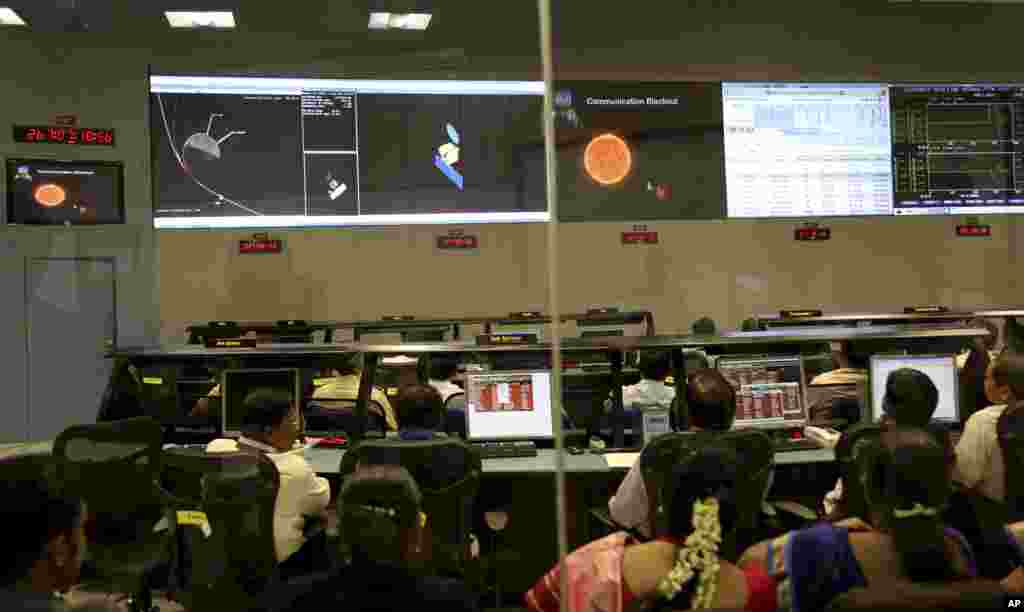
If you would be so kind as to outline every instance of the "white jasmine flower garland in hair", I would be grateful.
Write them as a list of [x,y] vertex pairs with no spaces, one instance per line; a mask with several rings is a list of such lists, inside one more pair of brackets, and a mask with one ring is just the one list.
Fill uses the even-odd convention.
[[719,519],[719,504],[716,498],[710,497],[706,499],[694,501],[692,517],[694,529],[678,552],[676,564],[668,574],[659,581],[657,591],[664,599],[671,600],[692,580],[695,575],[699,575],[697,587],[691,605],[694,609],[710,607],[716,593],[719,571],[718,547],[721,542],[721,527]]

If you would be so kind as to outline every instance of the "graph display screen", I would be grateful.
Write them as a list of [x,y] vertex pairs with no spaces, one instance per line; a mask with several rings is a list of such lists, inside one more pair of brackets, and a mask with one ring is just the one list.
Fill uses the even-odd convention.
[[797,217],[891,215],[893,206],[892,152],[888,85],[882,84],[734,83],[722,83],[727,212],[729,217]]
[[1024,85],[947,85],[905,85],[892,87],[895,190],[895,214],[972,214],[1024,212]]

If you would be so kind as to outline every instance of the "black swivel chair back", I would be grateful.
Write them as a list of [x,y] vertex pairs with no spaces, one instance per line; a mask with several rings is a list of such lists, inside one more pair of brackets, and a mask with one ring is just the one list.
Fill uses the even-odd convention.
[[455,393],[447,398],[445,402],[445,431],[450,435],[456,435],[464,439],[467,435],[466,412],[466,393]]
[[999,444],[1002,451],[1004,462],[1006,502],[1011,520],[1017,521],[1024,519],[1024,484],[1020,481],[1024,473],[1024,412],[1019,405],[1012,413],[1008,413],[1001,416],[998,429]]
[[[274,537],[274,510],[280,482],[276,466],[265,454],[244,452],[208,454],[202,449],[178,448],[166,451],[164,458],[164,481],[173,496],[178,523],[180,590],[177,597],[188,609],[197,612],[243,612],[255,608],[263,594],[274,587],[278,576]],[[207,521],[208,531],[203,531],[202,518]]]
[[169,563],[172,555],[170,530],[154,532],[154,527],[161,518],[171,519],[168,497],[160,485],[162,431],[158,422],[149,416],[130,419],[69,427],[56,438],[53,451],[59,483],[72,495],[83,499],[93,519],[93,532],[89,534],[89,551],[92,564],[105,583],[121,592],[127,592],[136,596],[136,605],[146,610],[151,606],[150,590],[153,577],[162,564]]
[[[351,433],[358,427],[358,420],[355,411],[356,402],[352,400],[313,400],[308,405],[304,415],[307,430],[313,432],[340,431]],[[382,432],[387,430],[383,408],[379,403],[371,400],[368,404],[364,430]]]
[[648,530],[654,539],[668,534],[668,505],[671,494],[671,477],[673,466],[684,461],[719,435],[714,432],[678,432],[661,436],[644,446],[639,458],[643,479],[649,502],[648,519]]
[[341,478],[356,471],[357,465],[400,465],[410,473],[419,487],[423,497],[422,510],[427,514],[432,543],[432,558],[429,562],[429,569],[439,574],[464,575],[469,561],[469,536],[473,521],[473,502],[479,488],[482,466],[480,455],[463,441],[453,438],[422,441],[380,440],[365,440],[344,454],[340,467]]
[[843,495],[840,506],[836,511],[842,516],[833,518],[857,517],[867,521],[870,515],[863,482],[861,481],[864,453],[879,442],[883,429],[879,424],[865,424],[853,427],[842,434],[835,449],[835,454],[843,484]]
[[749,546],[760,540],[762,506],[770,484],[775,465],[775,449],[770,437],[762,431],[749,430],[734,430],[721,434],[719,441],[733,448],[741,462],[740,474],[743,479],[736,489],[736,526],[732,540],[725,534],[722,549],[736,558]]

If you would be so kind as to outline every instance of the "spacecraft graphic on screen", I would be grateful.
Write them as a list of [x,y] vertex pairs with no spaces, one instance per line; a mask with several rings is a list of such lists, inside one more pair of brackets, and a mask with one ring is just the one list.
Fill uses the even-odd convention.
[[328,190],[328,195],[332,201],[340,197],[346,192],[348,188],[347,184],[338,180],[329,172],[326,179]]
[[209,118],[207,129],[205,132],[199,132],[195,133],[188,138],[184,144],[185,149],[191,148],[199,151],[211,159],[220,159],[221,155],[221,150],[220,145],[229,138],[236,135],[244,135],[248,132],[238,130],[229,132],[219,139],[215,139],[211,134],[213,123],[216,118],[223,117],[223,114],[217,113],[212,113]]
[[464,179],[460,171],[461,169],[460,145],[461,139],[459,133],[453,125],[449,123],[446,126],[448,141],[439,146],[434,156],[434,164],[458,189],[463,190]]

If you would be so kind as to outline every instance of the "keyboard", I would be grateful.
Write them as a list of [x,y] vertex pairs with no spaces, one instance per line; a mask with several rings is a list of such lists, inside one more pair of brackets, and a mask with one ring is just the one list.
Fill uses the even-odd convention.
[[481,458],[486,459],[518,457],[535,457],[538,453],[537,448],[535,443],[531,441],[516,441],[514,442],[477,442],[471,443],[471,446],[479,452]]
[[822,444],[815,440],[810,438],[802,438],[798,439],[778,439],[774,440],[775,452],[781,452],[816,450],[823,448]]

